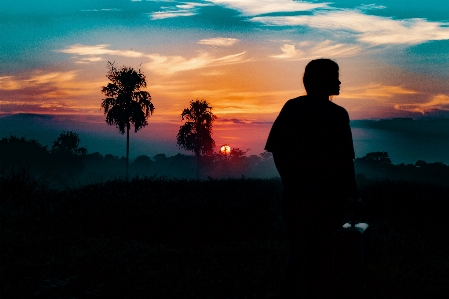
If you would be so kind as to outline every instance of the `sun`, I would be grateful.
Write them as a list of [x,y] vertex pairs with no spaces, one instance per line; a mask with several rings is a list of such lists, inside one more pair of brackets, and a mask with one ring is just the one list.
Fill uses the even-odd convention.
[[226,154],[225,155],[230,153],[231,151],[231,147],[229,145],[225,144],[226,145],[221,146],[220,151],[222,154]]

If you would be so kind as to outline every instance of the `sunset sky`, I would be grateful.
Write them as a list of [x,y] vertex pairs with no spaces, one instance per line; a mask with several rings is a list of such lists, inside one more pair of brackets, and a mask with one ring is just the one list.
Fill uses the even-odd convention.
[[[449,118],[449,5],[447,0],[415,1],[403,0],[367,2],[350,0],[328,2],[314,1],[216,0],[183,2],[179,1],[95,0],[62,1],[58,0],[0,0],[0,113],[4,118],[19,113],[39,114],[40,118],[28,117],[31,128],[1,127],[0,137],[16,134],[31,137],[48,135],[44,143],[56,139],[61,129],[78,131],[89,152],[97,151],[122,155],[125,145],[111,139],[123,140],[117,129],[106,125],[100,106],[103,97],[101,87],[107,85],[107,61],[115,61],[118,66],[140,67],[146,76],[149,91],[156,110],[149,120],[149,125],[131,137],[139,149],[131,152],[131,156],[147,152],[150,156],[166,150],[168,154],[177,151],[176,134],[181,124],[180,113],[194,99],[203,98],[209,102],[217,116],[213,137],[218,147],[226,143],[242,149],[251,148],[250,154],[259,154],[262,150],[271,124],[286,100],[303,94],[302,77],[305,65],[313,58],[333,58],[340,66],[341,95],[334,98],[334,102],[346,108],[352,120],[404,117]],[[94,141],[102,139],[103,148]]]

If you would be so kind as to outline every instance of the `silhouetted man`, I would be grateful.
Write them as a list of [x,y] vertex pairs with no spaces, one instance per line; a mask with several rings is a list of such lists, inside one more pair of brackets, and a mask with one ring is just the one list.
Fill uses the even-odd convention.
[[268,138],[265,149],[273,154],[274,161],[283,183],[283,213],[289,239],[290,251],[286,265],[285,298],[306,298],[310,297],[324,298],[331,285],[332,263],[332,233],[341,226],[348,198],[358,198],[353,165],[354,153],[352,138],[347,111],[329,100],[330,96],[340,94],[339,67],[334,61],[327,59],[318,59],[310,62],[306,67],[303,80],[307,94],[287,101],[273,125]]

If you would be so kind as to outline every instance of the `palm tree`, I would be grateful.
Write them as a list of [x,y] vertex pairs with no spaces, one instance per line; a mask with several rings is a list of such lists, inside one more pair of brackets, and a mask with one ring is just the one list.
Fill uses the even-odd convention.
[[129,152],[129,133],[130,125],[133,124],[136,132],[147,125],[147,118],[152,114],[155,109],[151,101],[151,97],[149,93],[140,89],[146,87],[146,81],[144,75],[139,68],[137,71],[130,67],[123,66],[121,69],[116,68],[114,63],[108,62],[108,66],[109,70],[107,76],[110,81],[107,86],[102,88],[102,92],[108,97],[102,101],[101,105],[106,115],[106,122],[110,125],[116,125],[121,134],[127,133],[126,148],[126,178],[128,178]]
[[217,118],[211,111],[212,107],[203,99],[201,100],[197,99],[196,101],[190,101],[190,108],[185,108],[181,113],[182,120],[187,120],[185,124],[181,126],[177,136],[177,144],[186,150],[194,152],[197,160],[197,179],[199,176],[199,159],[202,154],[210,154],[215,146],[215,143],[211,136],[212,126],[213,121]]

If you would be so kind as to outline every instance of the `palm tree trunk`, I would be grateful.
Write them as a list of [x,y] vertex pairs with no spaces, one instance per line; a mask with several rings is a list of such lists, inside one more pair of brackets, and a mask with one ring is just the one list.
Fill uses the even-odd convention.
[[126,152],[126,180],[128,180],[128,174],[129,158],[129,133],[130,125],[128,122],[127,127],[127,135]]

